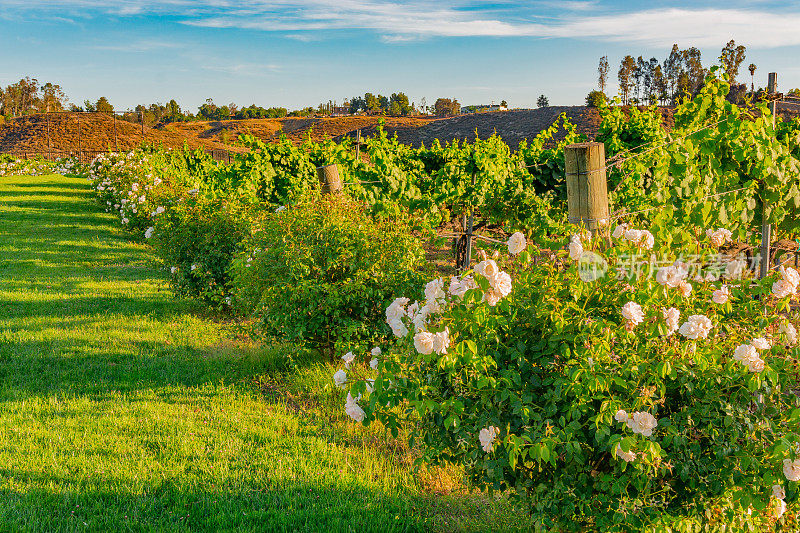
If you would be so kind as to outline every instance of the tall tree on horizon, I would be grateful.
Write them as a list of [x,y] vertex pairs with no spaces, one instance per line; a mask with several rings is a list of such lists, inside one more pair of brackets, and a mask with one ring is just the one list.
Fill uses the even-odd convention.
[[749,71],[751,75],[751,92],[753,93],[755,92],[754,87],[754,75],[757,68],[755,64],[751,63],[748,68]]
[[609,70],[609,65],[607,56],[603,55],[600,59],[598,67],[598,85],[601,92],[605,94],[605,90],[607,83],[607,78]]
[[629,97],[633,82],[633,77],[636,66],[636,60],[631,55],[627,55],[622,59],[618,73],[619,89],[623,104],[627,105],[629,101]]
[[746,53],[746,48],[742,45],[736,45],[735,41],[731,39],[722,50],[719,58],[723,65],[727,74],[731,84],[735,83],[740,67],[745,59]]

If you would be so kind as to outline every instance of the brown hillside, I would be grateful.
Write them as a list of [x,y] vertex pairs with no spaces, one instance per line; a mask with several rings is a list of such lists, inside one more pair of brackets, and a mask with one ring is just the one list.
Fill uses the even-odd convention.
[[14,119],[0,126],[0,152],[11,152],[18,153],[33,152],[46,153],[51,149],[56,156],[59,152],[76,152],[80,149],[85,152],[113,150],[126,150],[134,148],[144,142],[160,144],[166,147],[182,147],[185,141],[191,148],[204,147],[210,149],[221,149],[230,148],[212,139],[205,139],[174,130],[145,128],[143,137],[141,130],[141,126],[120,120],[116,120],[116,145],[114,131],[114,120],[112,116],[103,114],[75,113],[59,113],[47,115],[32,115]]
[[[590,139],[594,139],[600,124],[598,109],[579,106],[556,106],[539,109],[472,114],[446,118],[352,116],[345,117],[261,119],[176,123],[146,129],[143,137],[139,125],[117,120],[117,142],[120,150],[132,149],[144,141],[178,149],[186,143],[193,148],[244,150],[235,143],[240,135],[250,133],[267,142],[276,141],[282,132],[295,143],[302,142],[307,136],[316,141],[331,138],[338,140],[347,136],[353,137],[360,128],[364,137],[373,136],[382,119],[389,134],[396,134],[402,143],[418,146],[424,143],[427,147],[436,139],[446,142],[456,139],[486,138],[496,133],[514,149],[524,139],[530,139],[549,126],[563,113]],[[56,156],[58,151],[76,152],[79,148],[79,128],[80,132],[80,147],[86,152],[114,149],[114,120],[110,115],[79,113],[49,114],[50,146]],[[31,152],[48,153],[48,118],[42,114],[15,119],[0,127],[0,152]],[[670,129],[673,125],[672,108],[662,108],[665,126]]]

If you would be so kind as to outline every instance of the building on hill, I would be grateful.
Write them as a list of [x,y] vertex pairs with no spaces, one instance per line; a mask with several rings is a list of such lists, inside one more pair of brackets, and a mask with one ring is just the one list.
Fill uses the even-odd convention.
[[493,103],[488,105],[473,105],[465,106],[461,107],[461,114],[479,113],[483,112],[504,111],[508,110],[507,106],[501,105],[497,105]]

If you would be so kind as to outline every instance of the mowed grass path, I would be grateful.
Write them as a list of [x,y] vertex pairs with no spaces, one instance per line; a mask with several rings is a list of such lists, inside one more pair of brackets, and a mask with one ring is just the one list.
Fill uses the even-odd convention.
[[505,502],[469,493],[449,470],[414,476],[404,446],[389,442],[376,427],[367,430],[344,419],[337,392],[329,387],[331,367],[311,362],[295,370],[283,369],[280,349],[262,349],[236,337],[233,328],[205,316],[189,302],[175,300],[165,288],[166,275],[146,246],[130,242],[115,219],[96,206],[86,181],[58,176],[0,177],[0,531],[250,530],[255,531],[425,531],[526,529],[530,523]]

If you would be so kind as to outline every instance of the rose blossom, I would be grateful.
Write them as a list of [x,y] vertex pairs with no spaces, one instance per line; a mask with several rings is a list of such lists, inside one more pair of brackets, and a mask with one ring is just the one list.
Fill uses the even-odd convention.
[[480,262],[474,267],[474,271],[482,276],[487,279],[488,279],[500,272],[496,262],[492,259],[488,259]]
[[527,244],[525,237],[521,232],[514,232],[508,240],[507,244],[509,253],[513,255],[516,255],[522,252],[526,248]]
[[796,459],[792,461],[788,459],[784,459],[783,464],[783,472],[785,477],[790,481],[800,481],[800,459]]
[[628,226],[627,222],[622,224],[617,226],[614,230],[612,234],[612,238],[618,239],[624,236],[625,232]]
[[703,315],[691,315],[688,319],[679,329],[680,334],[685,337],[692,340],[703,339],[707,338],[708,334],[713,326],[709,318]]
[[347,376],[345,370],[339,369],[333,376],[334,382],[337,387],[342,388],[347,381]]
[[616,413],[614,417],[617,422],[627,422],[627,421],[629,417],[626,411],[625,411],[621,409],[616,412]]
[[634,325],[636,325],[642,322],[644,318],[644,315],[641,307],[637,302],[630,301],[622,307],[621,313],[624,318],[628,321]]
[[671,336],[674,332],[678,330],[680,326],[679,319],[680,321],[680,311],[672,306],[671,308],[662,310],[665,319],[668,330],[667,336]]
[[785,490],[782,485],[781,485],[776,484],[772,486],[772,490],[773,496],[777,498],[777,499],[784,500],[786,496],[785,495]]
[[678,285],[678,289],[680,293],[682,296],[687,297],[691,294],[692,290],[692,285],[689,283],[685,281],[680,281]]
[[724,304],[728,301],[730,294],[729,289],[724,285],[719,289],[712,293],[712,301],[717,304]]
[[349,392],[345,404],[345,411],[354,421],[358,422],[362,422],[365,418],[365,414],[364,410],[360,407],[352,397]]
[[628,427],[635,433],[639,433],[646,437],[651,436],[654,428],[657,427],[657,421],[653,415],[647,412],[634,412],[627,422]]
[[732,233],[728,230],[720,228],[715,231],[713,231],[710,229],[706,231],[706,235],[709,237],[712,244],[713,245],[718,248],[724,245],[731,237]]
[[510,275],[503,271],[488,279],[493,290],[498,293],[503,297],[507,296],[512,291],[512,281]]
[[482,446],[482,449],[487,453],[492,451],[493,447],[493,442],[498,435],[499,435],[500,429],[496,427],[491,426],[481,429],[479,433],[479,440]]
[[349,368],[350,363],[355,359],[355,356],[352,351],[351,351],[342,356],[342,360],[345,362],[345,368]]
[[779,331],[785,338],[788,345],[793,345],[797,342],[798,336],[797,330],[793,324],[787,321],[783,321],[780,326]]
[[762,372],[765,366],[765,362],[760,358],[756,358],[755,360],[751,360],[748,366],[748,370],[753,373],[757,373]]
[[400,319],[394,319],[389,322],[389,325],[392,330],[393,334],[397,337],[401,338],[406,336],[410,332]]
[[757,350],[767,350],[771,348],[771,343],[761,336],[752,340],[751,343]]
[[783,279],[781,279],[773,283],[772,288],[772,293],[779,299],[785,298],[785,297],[793,295],[797,292],[797,287]]
[[572,239],[568,246],[569,250],[569,255],[571,259],[575,260],[579,260],[584,251],[583,247],[580,241],[574,238]]
[[441,332],[435,333],[433,336],[433,351],[440,355],[447,353],[447,349],[450,345],[449,328],[445,328],[445,330]]
[[627,462],[631,462],[635,460],[636,454],[631,450],[624,452],[618,443],[615,450],[615,455],[621,459]]
[[751,361],[759,358],[758,353],[755,347],[751,345],[748,344],[744,345],[740,345],[734,350],[733,359],[740,363],[745,365],[749,365]]
[[434,348],[434,336],[431,332],[422,331],[417,333],[414,337],[414,344],[415,348],[419,353],[424,355],[431,354]]

